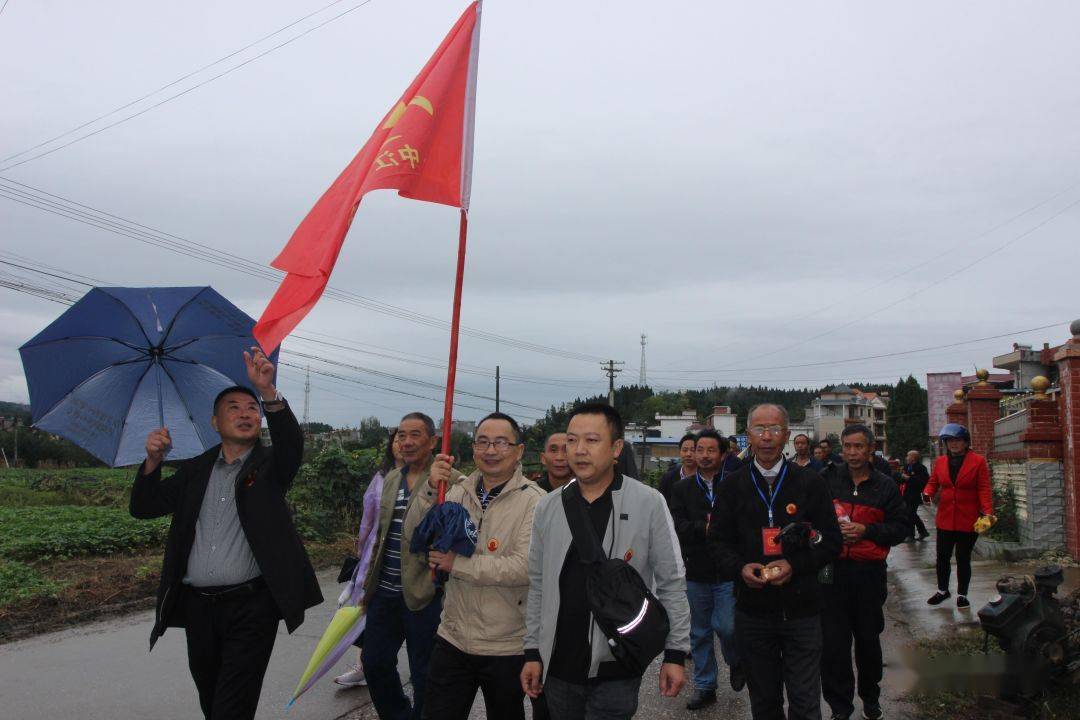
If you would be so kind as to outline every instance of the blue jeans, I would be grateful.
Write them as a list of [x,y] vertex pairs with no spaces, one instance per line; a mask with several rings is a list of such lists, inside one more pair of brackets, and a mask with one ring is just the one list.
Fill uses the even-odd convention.
[[734,619],[735,601],[732,582],[710,583],[687,581],[687,593],[691,617],[691,655],[694,665],[693,682],[697,690],[715,690],[717,686],[718,669],[714,648],[714,632],[720,639],[722,656],[729,667],[734,668],[741,663],[735,638]]
[[[437,596],[428,606],[417,612],[408,610],[401,595],[377,591],[367,608],[367,620],[361,658],[372,701],[381,720],[419,720],[423,711],[428,665],[441,615],[441,596]],[[397,667],[397,655],[404,641],[407,645],[410,675],[414,698],[411,706],[403,690]]]

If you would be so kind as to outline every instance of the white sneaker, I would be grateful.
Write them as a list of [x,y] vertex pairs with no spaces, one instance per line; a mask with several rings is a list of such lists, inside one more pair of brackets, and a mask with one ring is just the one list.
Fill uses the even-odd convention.
[[334,678],[333,682],[344,687],[356,687],[365,686],[368,684],[366,680],[362,666],[358,664],[350,666],[350,671]]

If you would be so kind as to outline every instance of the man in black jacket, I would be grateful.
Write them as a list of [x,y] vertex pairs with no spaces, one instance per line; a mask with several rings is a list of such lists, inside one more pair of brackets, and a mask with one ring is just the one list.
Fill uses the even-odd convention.
[[709,545],[723,575],[737,576],[735,626],[738,646],[747,678],[753,719],[758,720],[782,720],[785,688],[790,720],[816,720],[820,719],[821,600],[817,572],[839,554],[842,542],[836,516],[825,484],[815,471],[787,462],[782,455],[790,431],[787,410],[771,403],[752,407],[748,417],[748,434],[754,458],[718,487],[708,535]]
[[672,467],[661,477],[658,488],[665,500],[670,503],[671,490],[681,479],[693,477],[696,470],[696,434],[688,433],[681,438],[679,445],[680,462]]
[[901,494],[910,514],[913,527],[909,531],[907,539],[913,540],[916,532],[919,540],[923,540],[929,536],[926,526],[918,513],[918,509],[922,504],[921,495],[929,479],[929,472],[922,462],[921,455],[918,450],[910,450],[906,456],[906,462],[901,472]]
[[729,443],[713,429],[705,429],[696,437],[696,474],[678,481],[672,489],[669,506],[685,563],[687,592],[691,618],[691,654],[693,659],[695,692],[686,707],[693,711],[715,703],[718,671],[714,648],[714,635],[720,638],[722,655],[730,670],[730,684],[737,692],[745,686],[745,678],[741,670],[734,632],[734,602],[733,577],[721,577],[707,546],[707,534],[716,488],[723,484],[726,476],[721,466]]
[[822,475],[828,484],[844,541],[840,556],[823,574],[823,594],[826,602],[821,621],[824,640],[822,663],[822,693],[831,710],[833,720],[847,720],[854,710],[855,679],[851,660],[853,639],[858,677],[858,691],[866,720],[879,720],[882,716],[879,685],[884,671],[880,635],[884,628],[883,606],[887,595],[886,562],[890,547],[902,542],[909,528],[907,512],[893,478],[873,468],[874,435],[866,425],[856,424],[845,427],[841,435],[841,446],[845,464],[828,468]]
[[[214,401],[212,423],[222,442],[199,456],[183,463],[171,477],[162,480],[160,467],[171,444],[168,428],[151,431],[146,444],[147,457],[137,472],[130,503],[130,513],[140,520],[172,515],[150,643],[151,648],[167,627],[185,627],[190,668],[198,690],[201,708],[207,720],[253,718],[280,619],[284,619],[290,633],[303,622],[305,609],[323,601],[317,581],[284,499],[302,462],[303,438],[299,424],[273,385],[274,367],[257,346],[243,356],[252,388],[236,386],[223,390]],[[266,413],[273,447],[265,448],[259,441],[261,426],[260,398]]]

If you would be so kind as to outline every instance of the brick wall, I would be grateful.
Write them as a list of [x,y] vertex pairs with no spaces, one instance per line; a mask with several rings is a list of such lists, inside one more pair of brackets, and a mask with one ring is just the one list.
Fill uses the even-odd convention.
[[1074,322],[1072,326],[1073,338],[1058,350],[1054,357],[1058,365],[1061,393],[1060,414],[1062,431],[1064,466],[1063,504],[1066,546],[1073,558],[1080,558],[1080,481],[1080,411],[1080,322]]

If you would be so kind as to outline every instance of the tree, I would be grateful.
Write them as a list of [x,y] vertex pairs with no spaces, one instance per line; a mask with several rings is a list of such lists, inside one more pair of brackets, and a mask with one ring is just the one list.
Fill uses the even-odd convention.
[[358,445],[362,448],[377,448],[381,446],[387,438],[388,429],[382,426],[378,418],[371,416],[361,420],[358,429]]
[[892,391],[892,396],[886,414],[886,431],[889,454],[895,457],[902,458],[910,450],[926,451],[928,443],[928,402],[927,393],[911,375],[905,380],[900,380]]
[[329,432],[333,430],[332,426],[326,423],[312,421],[306,424],[304,427],[305,432],[310,435],[315,434],[321,434]]

